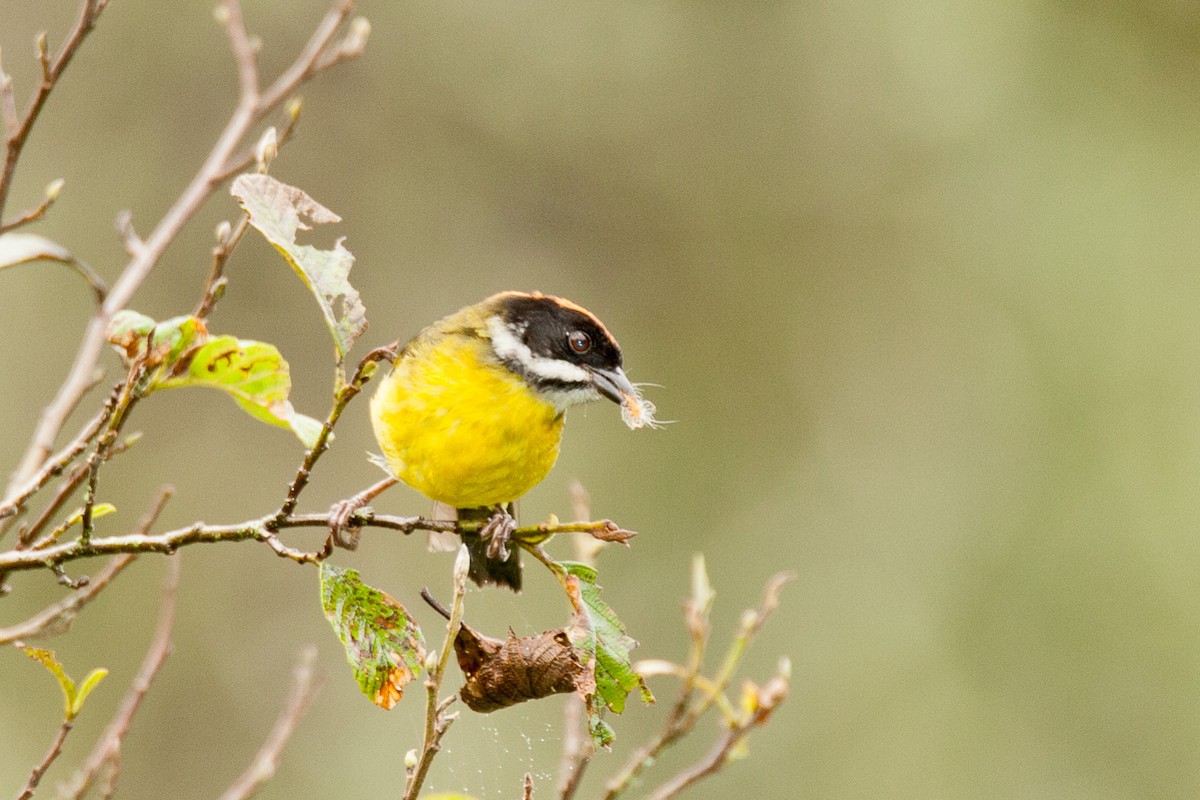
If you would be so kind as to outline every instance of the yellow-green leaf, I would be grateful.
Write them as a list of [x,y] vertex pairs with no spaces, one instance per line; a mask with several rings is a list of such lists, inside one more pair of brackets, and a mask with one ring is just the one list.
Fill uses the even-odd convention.
[[91,671],[79,686],[74,700],[72,704],[72,716],[78,715],[86,699],[90,694],[108,674],[108,670],[103,668],[96,668]]
[[231,192],[249,216],[250,222],[284,257],[316,298],[333,338],[340,366],[354,342],[367,328],[365,309],[358,293],[347,280],[355,259],[339,239],[331,250],[323,250],[296,242],[297,232],[310,229],[310,224],[339,223],[340,217],[297,188],[283,183],[265,174],[243,174],[232,183]]
[[217,389],[231,396],[247,413],[267,423],[293,430],[307,446],[311,447],[321,424],[297,413],[288,399],[291,386],[289,366],[274,345],[228,336],[218,336],[184,353],[170,368],[169,372],[151,388],[158,389],[198,386]]
[[[109,503],[98,503],[93,506],[92,513],[93,520],[110,514],[116,512],[116,507]],[[79,508],[73,512],[67,521],[66,526],[69,527],[82,522],[84,508]]]
[[40,663],[55,676],[62,691],[64,702],[64,718],[69,721],[77,716],[87,697],[107,674],[107,670],[102,668],[92,670],[78,689],[55,656],[54,652],[46,649],[26,646],[22,648],[27,655]]
[[76,694],[75,684],[69,677],[53,652],[46,649],[26,646],[22,648],[26,655],[42,664],[57,680],[62,691],[64,699],[64,715],[68,720],[74,717],[72,710]]

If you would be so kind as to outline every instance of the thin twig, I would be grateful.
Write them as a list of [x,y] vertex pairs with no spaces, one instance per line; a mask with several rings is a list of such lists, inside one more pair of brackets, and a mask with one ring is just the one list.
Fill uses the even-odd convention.
[[[35,221],[42,219],[57,200],[63,184],[60,178],[49,185],[38,205],[26,211],[13,220],[6,222],[0,222],[0,234],[17,229]],[[98,278],[93,271],[80,261],[72,264],[96,289]],[[0,72],[0,82],[8,78]],[[103,297],[101,292],[101,302]]]
[[462,622],[467,577],[469,569],[469,554],[466,547],[461,546],[453,569],[453,599],[445,637],[438,659],[429,667],[425,683],[427,691],[425,726],[422,746],[416,765],[408,771],[403,800],[416,800],[434,758],[440,750],[440,744],[444,735],[456,718],[458,714],[445,714],[446,710],[455,699],[455,694],[439,701],[438,697],[453,646]]
[[[171,637],[174,624],[181,567],[181,558],[168,558],[161,598],[158,622],[149,648],[136,676],[115,714],[70,784],[60,789],[60,798],[81,798],[107,764],[115,771],[119,766],[119,757],[123,739],[154,679],[171,650]],[[110,775],[110,780],[115,788],[115,775]]]
[[87,328],[67,378],[43,413],[30,444],[11,481],[12,486],[24,485],[47,459],[64,424],[87,390],[105,341],[105,332],[112,315],[124,308],[160,259],[168,246],[221,183],[235,152],[252,127],[302,83],[338,61],[322,62],[332,38],[350,12],[353,0],[338,0],[317,26],[315,33],[297,58],[261,96],[248,96],[244,92],[205,161],[187,186],[150,233],[133,251],[131,258]]
[[17,515],[27,501],[45,486],[50,480],[61,475],[68,465],[84,452],[88,445],[98,434],[112,412],[116,399],[116,391],[98,414],[89,421],[71,443],[52,458],[48,460],[26,485],[17,488],[12,497],[0,505],[0,520]]
[[[74,26],[56,55],[51,60],[45,55],[41,56],[43,75],[30,100],[24,114],[18,119],[15,110],[10,79],[0,69],[0,95],[3,95],[4,114],[7,123],[4,162],[0,170],[0,219],[2,219],[17,162],[30,132],[59,78],[86,37],[92,30],[106,3],[98,3],[94,0],[84,0]],[[44,54],[44,40],[38,40],[43,43],[40,49]]]
[[717,772],[725,766],[736,749],[754,729],[766,723],[774,711],[787,697],[790,675],[790,666],[784,658],[777,674],[763,688],[751,687],[754,694],[752,708],[723,732],[705,757],[666,781],[649,795],[648,800],[669,800],[696,782]]
[[63,744],[67,736],[73,728],[73,719],[65,719],[61,725],[48,751],[41,761],[31,772],[30,776],[21,792],[16,800],[28,800],[33,797],[35,791],[42,777],[46,771],[61,753]]
[[360,393],[363,387],[378,368],[379,362],[393,360],[396,356],[399,345],[397,341],[370,351],[360,362],[352,378],[338,392],[330,412],[314,444],[307,452],[289,488],[284,501],[274,516],[281,523],[293,513],[298,503],[300,494],[308,484],[312,469],[328,447],[332,431],[349,402]]
[[320,688],[321,681],[315,678],[314,668],[317,652],[315,647],[309,646],[302,652],[293,672],[293,682],[289,696],[272,730],[246,770],[222,796],[220,800],[244,800],[255,794],[262,785],[273,777],[279,764],[283,749],[295,731],[298,724]]
[[603,800],[613,800],[623,793],[646,767],[653,763],[662,751],[692,731],[701,717],[714,705],[730,706],[723,699],[723,694],[751,642],[771,613],[777,608],[779,592],[783,584],[795,577],[790,573],[779,573],[767,582],[759,607],[744,612],[739,629],[730,646],[717,677],[703,683],[710,688],[698,700],[693,697],[695,688],[701,681],[699,672],[707,639],[707,618],[712,595],[703,572],[702,559],[694,567],[693,595],[688,608],[689,624],[693,637],[693,657],[686,671],[679,698],[660,732],[645,744],[635,749],[623,767],[607,783]]
[[26,640],[53,633],[57,635],[66,632],[77,613],[99,594],[122,570],[136,559],[136,555],[126,554],[113,558],[103,570],[91,577],[88,584],[67,597],[52,604],[26,620],[10,627],[0,629],[0,645],[20,640]]

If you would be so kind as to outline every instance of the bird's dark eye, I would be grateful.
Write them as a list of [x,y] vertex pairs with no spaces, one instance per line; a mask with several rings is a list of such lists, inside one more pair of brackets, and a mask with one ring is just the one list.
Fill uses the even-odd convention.
[[576,331],[568,334],[569,345],[576,354],[584,354],[590,350],[592,343],[591,337],[587,333],[580,331]]

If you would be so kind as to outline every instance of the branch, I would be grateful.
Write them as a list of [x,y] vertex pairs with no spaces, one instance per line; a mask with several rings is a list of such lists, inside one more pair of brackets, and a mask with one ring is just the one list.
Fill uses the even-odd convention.
[[23,622],[6,628],[0,628],[0,645],[45,635],[53,629],[54,634],[64,633],[80,610],[98,595],[122,570],[136,559],[136,555],[126,554],[113,558],[101,572],[92,577],[88,584],[62,600],[52,604]]
[[115,785],[122,742],[144,697],[171,650],[171,636],[174,624],[181,564],[180,558],[168,559],[161,599],[159,617],[153,638],[139,670],[115,715],[70,784],[60,789],[60,798],[81,798],[94,782],[105,765],[111,765],[110,784]]
[[[302,563],[318,563],[321,559],[316,555],[269,544],[279,530],[306,527],[328,529],[328,514],[311,513],[294,515],[280,519],[274,514],[237,523],[218,525],[198,522],[186,527],[151,535],[131,534],[94,538],[85,543],[79,539],[35,550],[12,550],[0,554],[0,572],[19,571],[51,567],[84,558],[125,553],[174,553],[181,547],[197,544],[253,540],[266,543],[283,556]],[[456,534],[478,530],[480,523],[464,523],[413,516],[381,515],[368,509],[349,516],[348,523],[353,526],[385,528],[407,535],[417,530]],[[517,528],[513,534],[515,540],[543,538],[552,534],[602,531],[614,524],[607,520],[597,522],[550,525],[545,523]]]
[[317,655],[316,647],[308,646],[302,653],[294,669],[292,687],[287,701],[271,732],[247,769],[222,796],[220,800],[243,800],[251,796],[275,774],[284,748],[320,688],[320,680],[315,679],[313,666]]
[[63,743],[73,727],[73,719],[65,719],[61,725],[55,738],[50,748],[42,760],[32,771],[22,791],[18,796],[17,800],[28,800],[33,797],[35,791],[42,777],[46,771],[61,753]]
[[42,78],[21,118],[17,118],[11,80],[0,68],[0,111],[6,123],[6,136],[4,162],[0,172],[0,217],[1,221],[17,163],[29,134],[58,80],[87,35],[92,31],[99,16],[108,3],[95,0],[84,0],[74,27],[53,59],[49,58],[45,50],[45,36],[40,36],[38,40],[39,58],[42,64]]
[[[251,128],[302,83],[327,68],[361,52],[364,37],[356,33],[362,26],[355,26],[334,52],[330,50],[332,38],[350,12],[353,0],[338,0],[318,25],[315,33],[293,64],[280,75],[264,95],[249,91],[244,55],[238,55],[238,44],[233,44],[241,78],[242,92],[236,107],[202,166],[145,240],[136,243],[130,260],[88,326],[67,378],[43,413],[30,444],[9,486],[23,486],[46,460],[62,427],[87,390],[105,341],[105,331],[112,315],[125,307],[174,239],[221,183],[236,150]],[[227,27],[232,43],[246,36],[238,14],[230,13]],[[225,9],[238,9],[237,0],[226,0]],[[84,8],[91,8],[94,0],[88,0]]]
[[[708,619],[713,593],[705,572],[703,559],[698,556],[693,565],[693,594],[686,606],[688,625],[693,637],[693,651],[688,667],[682,670],[683,682],[678,701],[668,716],[664,728],[646,744],[635,749],[620,771],[607,782],[603,800],[613,800],[623,793],[643,770],[654,762],[663,750],[691,732],[701,717],[714,705],[730,708],[724,693],[750,643],[770,614],[777,608],[779,591],[784,584],[795,576],[790,573],[779,573],[767,582],[760,605],[743,613],[738,633],[731,644],[717,677],[710,681],[700,675],[708,631]],[[699,684],[707,689],[699,700],[694,699],[693,694]],[[780,702],[786,694],[787,678],[784,674],[782,692],[775,702]],[[727,715],[727,722],[732,726],[738,725],[738,719]],[[785,670],[781,664],[781,676]]]
[[766,723],[773,712],[787,697],[790,677],[790,666],[785,658],[780,665],[779,671],[763,689],[751,685],[747,687],[752,696],[744,702],[749,708],[748,712],[725,731],[702,760],[682,771],[653,791],[647,800],[668,800],[700,780],[717,772],[730,762],[741,744],[752,730]]
[[469,554],[465,545],[460,547],[453,571],[453,600],[447,627],[447,633],[436,661],[427,657],[427,677],[425,684],[427,691],[425,727],[421,751],[414,764],[409,766],[403,800],[416,800],[434,758],[440,750],[440,744],[444,735],[456,718],[457,714],[445,714],[446,710],[455,698],[454,694],[439,702],[438,696],[453,645],[461,626],[469,565]]
[[115,389],[102,410],[86,424],[74,441],[42,466],[26,485],[16,488],[11,498],[0,505],[0,520],[15,516],[22,510],[26,502],[52,479],[61,475],[67,466],[79,456],[99,433],[111,414],[116,402],[117,392]]

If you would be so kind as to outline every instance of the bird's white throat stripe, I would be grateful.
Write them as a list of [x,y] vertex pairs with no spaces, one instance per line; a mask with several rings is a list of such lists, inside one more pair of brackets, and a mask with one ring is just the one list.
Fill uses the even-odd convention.
[[549,358],[535,355],[511,328],[498,315],[487,318],[486,323],[494,351],[501,360],[514,362],[520,365],[530,376],[547,380],[571,383],[591,384],[590,375],[584,368],[561,359]]

